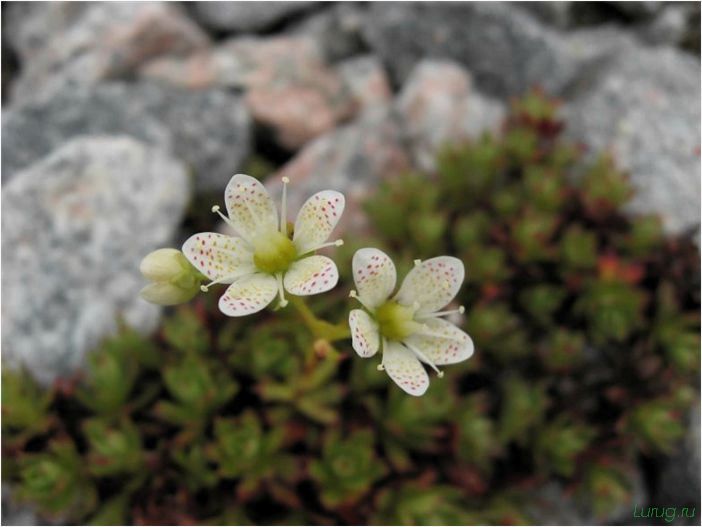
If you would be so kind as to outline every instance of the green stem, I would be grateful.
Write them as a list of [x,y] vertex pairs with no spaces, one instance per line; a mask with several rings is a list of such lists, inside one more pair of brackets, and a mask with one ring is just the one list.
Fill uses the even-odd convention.
[[336,325],[317,318],[306,304],[302,297],[289,296],[290,303],[297,309],[304,323],[316,338],[326,340],[330,342],[347,339],[351,336],[349,326],[344,322]]

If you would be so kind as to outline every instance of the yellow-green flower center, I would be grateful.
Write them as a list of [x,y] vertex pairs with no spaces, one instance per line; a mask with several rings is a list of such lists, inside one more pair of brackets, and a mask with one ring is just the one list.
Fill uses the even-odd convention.
[[271,231],[263,235],[257,237],[254,242],[254,254],[253,258],[255,266],[261,271],[270,274],[274,274],[287,271],[291,264],[297,256],[297,251],[292,241],[281,233],[277,231]]
[[415,322],[413,318],[415,311],[412,307],[405,306],[393,301],[388,301],[377,308],[375,315],[379,328],[380,334],[387,339],[393,341],[399,341],[404,339],[420,329],[420,324]]

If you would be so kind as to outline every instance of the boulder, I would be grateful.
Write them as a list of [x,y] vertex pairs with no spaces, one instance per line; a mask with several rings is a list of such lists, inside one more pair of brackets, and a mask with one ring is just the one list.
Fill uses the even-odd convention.
[[189,165],[195,172],[197,190],[219,190],[240,167],[250,152],[251,135],[249,115],[240,96],[216,88],[194,92],[152,83],[109,83],[62,90],[51,99],[30,101],[5,111],[2,118],[2,162],[3,182],[7,182],[19,170],[44,156],[74,136],[94,134],[126,134],[169,151]]
[[436,152],[447,143],[454,143],[476,138],[486,132],[497,132],[505,116],[505,106],[500,102],[484,96],[477,92],[473,86],[471,76],[457,64],[449,61],[426,60],[419,63],[410,76],[397,100],[398,109],[403,120],[403,127],[410,143],[415,165],[426,172],[435,169]]
[[50,382],[59,376],[69,375],[83,363],[84,355],[117,329],[119,318],[144,333],[153,330],[158,322],[159,308],[140,299],[138,293],[144,283],[138,269],[141,258],[153,249],[172,243],[190,195],[185,165],[161,151],[128,137],[77,137],[19,173],[2,190],[2,318],[3,322],[2,347],[4,365],[14,367],[24,365],[40,382]]
[[305,1],[276,1],[254,2],[218,1],[203,1],[191,4],[194,15],[199,22],[207,28],[219,32],[255,32],[271,28],[289,18],[297,15],[314,7],[317,2]]
[[686,53],[668,47],[642,48],[632,41],[613,49],[606,60],[602,60],[589,70],[589,82],[581,87],[566,106],[564,114],[568,136],[584,143],[592,152],[610,151],[620,166],[629,172],[637,192],[631,207],[634,211],[661,213],[668,232],[678,233],[699,225],[700,209],[700,63]]
[[336,69],[348,90],[355,105],[356,112],[361,113],[388,105],[391,101],[393,96],[389,79],[380,60],[375,55],[361,55],[342,61],[337,65]]
[[366,50],[362,35],[362,30],[365,18],[365,3],[341,2],[330,2],[325,4],[331,6],[321,11],[316,12],[290,27],[290,34],[310,38],[314,40],[328,62],[335,62],[349,58]]
[[13,87],[13,99],[19,100],[41,96],[48,98],[62,89],[79,85],[94,84],[104,80],[130,76],[140,64],[161,55],[182,55],[209,45],[209,38],[175,3],[149,2],[96,2],[73,6],[58,2],[38,2],[36,6],[19,6],[12,15],[18,21],[10,41],[18,52],[22,65],[22,72]]
[[550,92],[559,93],[578,71],[578,64],[572,60],[565,49],[561,34],[545,26],[524,10],[509,4],[480,2],[407,2],[389,3],[373,3],[367,15],[363,33],[372,50],[382,58],[398,82],[404,83],[417,62],[424,58],[450,59],[463,65],[473,74],[480,89],[487,94],[504,97],[522,94],[536,84]]
[[338,73],[327,66],[319,49],[313,40],[302,37],[281,36],[268,38],[243,37],[230,40],[208,51],[194,54],[184,59],[170,58],[155,61],[142,68],[141,76],[195,89],[216,86],[243,90],[246,103],[255,121],[263,127],[270,129],[276,140],[285,148],[293,150],[325,132],[352,115],[355,107],[350,93]]

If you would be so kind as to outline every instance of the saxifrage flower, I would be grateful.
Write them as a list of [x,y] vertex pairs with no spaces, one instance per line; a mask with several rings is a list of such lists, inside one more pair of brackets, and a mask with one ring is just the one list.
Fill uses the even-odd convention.
[[458,293],[464,278],[464,265],[459,259],[447,256],[436,257],[423,262],[415,261],[415,267],[408,273],[396,295],[391,297],[396,285],[396,271],[392,260],[382,251],[372,248],[364,248],[356,252],[353,258],[353,275],[357,290],[350,294],[359,300],[365,309],[351,310],[349,317],[353,348],[362,357],[372,357],[382,348],[382,362],[378,369],[385,370],[395,383],[408,393],[417,396],[421,395],[428,389],[429,379],[422,362],[434,369],[442,377],[443,373],[436,366],[457,363],[467,359],[473,354],[474,348],[471,338],[463,331],[440,317],[465,311],[462,306],[458,310],[441,311]]
[[285,291],[293,295],[304,296],[325,292],[333,288],[338,283],[338,269],[329,257],[313,254],[316,250],[329,246],[343,244],[341,240],[325,243],[341,217],[345,203],[344,196],[339,192],[327,190],[316,193],[303,204],[295,222],[292,238],[289,234],[286,213],[286,198],[287,178],[283,178],[283,193],[280,219],[270,194],[259,181],[247,175],[237,174],[230,181],[225,190],[225,201],[228,217],[221,213],[218,206],[212,207],[239,236],[229,236],[211,232],[198,233],[190,237],[183,245],[183,252],[190,262],[213,282],[201,287],[205,292],[212,284],[231,284],[219,300],[219,308],[226,315],[236,317],[255,313],[263,309],[279,294],[281,307],[286,306]]

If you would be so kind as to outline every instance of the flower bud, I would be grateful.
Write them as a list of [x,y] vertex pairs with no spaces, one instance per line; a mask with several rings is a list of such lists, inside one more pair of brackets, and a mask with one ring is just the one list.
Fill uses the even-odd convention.
[[140,265],[140,270],[144,277],[153,282],[164,282],[176,277],[189,265],[183,254],[179,250],[170,248],[162,248],[149,253],[142,261]]
[[152,283],[144,287],[139,293],[142,298],[152,303],[162,305],[172,305],[184,303],[193,298],[198,293],[202,275],[192,266],[181,252],[175,249],[163,248],[152,252],[143,259],[140,265],[140,272]]

